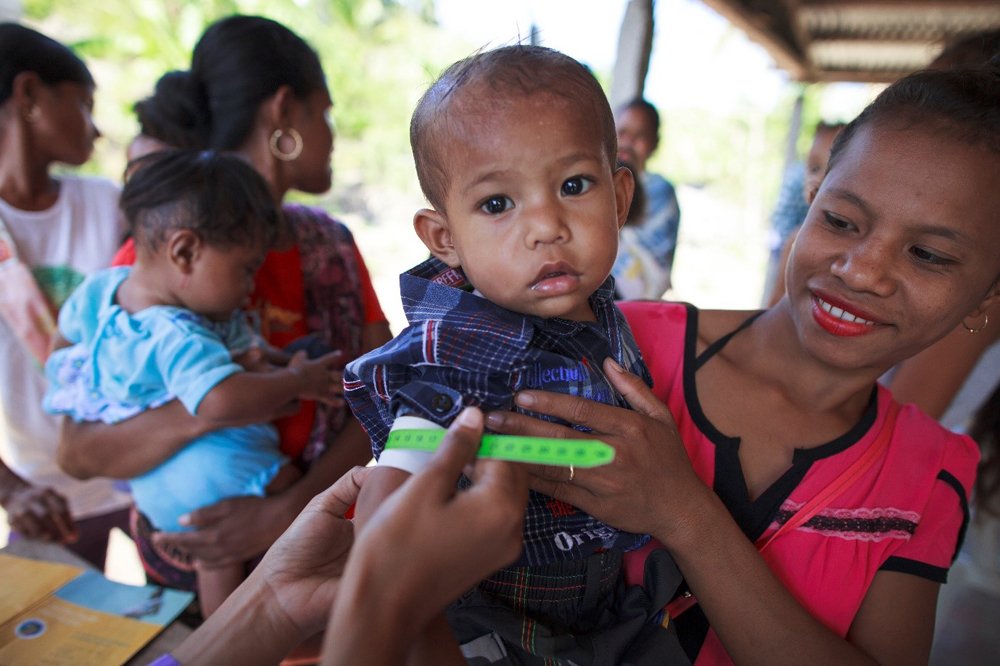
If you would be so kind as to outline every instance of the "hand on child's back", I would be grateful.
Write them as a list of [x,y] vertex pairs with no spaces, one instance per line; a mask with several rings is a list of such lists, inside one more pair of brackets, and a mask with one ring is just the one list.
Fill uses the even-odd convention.
[[344,360],[342,351],[333,351],[314,359],[309,359],[305,350],[300,350],[293,355],[287,367],[301,377],[303,387],[299,394],[299,398],[313,400],[329,404],[338,404],[343,398],[343,372]]

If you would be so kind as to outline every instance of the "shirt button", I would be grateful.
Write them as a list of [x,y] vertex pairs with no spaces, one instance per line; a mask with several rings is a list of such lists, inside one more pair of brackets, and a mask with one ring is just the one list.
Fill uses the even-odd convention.
[[453,406],[453,400],[447,394],[436,394],[431,401],[431,406],[434,411],[440,414],[449,411]]

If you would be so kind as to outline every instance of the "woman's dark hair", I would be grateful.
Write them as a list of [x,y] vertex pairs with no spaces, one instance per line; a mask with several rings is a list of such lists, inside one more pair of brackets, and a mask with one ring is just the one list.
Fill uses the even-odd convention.
[[975,504],[982,510],[1000,518],[1000,385],[998,385],[988,399],[982,405],[975,416],[969,435],[978,442],[982,455],[974,487]]
[[94,87],[94,81],[90,72],[84,62],[67,47],[52,39],[34,30],[15,23],[0,23],[0,105],[13,95],[14,79],[22,72],[34,72],[46,84],[50,85],[67,82]]
[[136,161],[139,166],[126,181],[121,194],[120,204],[138,247],[155,250],[172,230],[192,229],[209,245],[221,247],[241,246],[259,243],[269,247],[278,236],[282,220],[266,182],[252,166],[237,156],[213,151],[167,150],[149,154]]
[[988,32],[975,34],[950,43],[930,64],[928,68],[939,69],[978,65],[988,61],[993,57],[1000,54],[1000,29]]
[[837,135],[832,146],[828,170],[832,169],[848,144],[860,128],[870,124],[897,129],[907,129],[920,126],[946,134],[969,145],[983,147],[1000,156],[1000,63],[992,62],[981,66],[939,70],[922,70],[898,80],[887,88]]
[[152,96],[137,103],[136,108],[143,133],[171,145],[218,150],[236,150],[243,144],[252,130],[260,104],[286,84],[300,100],[318,90],[325,90],[326,83],[318,55],[303,39],[279,23],[262,17],[234,15],[209,25],[194,48],[190,70],[170,72],[160,79]]
[[188,71],[171,71],[163,75],[157,82],[152,96],[135,104],[134,108],[142,134],[156,139],[170,146],[181,149],[196,149],[208,146],[210,129],[207,110],[203,104],[199,104],[200,91],[191,89],[193,79]]

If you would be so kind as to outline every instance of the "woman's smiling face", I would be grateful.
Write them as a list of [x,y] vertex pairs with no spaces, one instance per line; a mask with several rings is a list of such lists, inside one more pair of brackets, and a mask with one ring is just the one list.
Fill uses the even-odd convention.
[[838,366],[887,368],[925,348],[957,326],[988,299],[997,299],[1000,255],[1000,155],[958,140],[931,124],[892,128],[884,124],[860,127],[825,178],[794,246],[786,276],[791,309],[800,338],[810,352]]

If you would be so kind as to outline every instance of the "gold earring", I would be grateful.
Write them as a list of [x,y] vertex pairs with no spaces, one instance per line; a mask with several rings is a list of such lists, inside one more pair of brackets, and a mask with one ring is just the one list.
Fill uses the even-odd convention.
[[972,328],[967,325],[963,319],[962,325],[969,333],[973,334],[978,333],[982,331],[988,326],[989,320],[988,313],[983,313],[984,318],[984,322],[980,327],[976,328]]
[[[270,137],[269,146],[271,154],[278,159],[286,162],[295,160],[301,153],[303,149],[303,140],[299,132],[293,128],[289,128],[287,132],[277,128]],[[292,139],[294,144],[292,150],[288,152],[281,151],[279,144],[281,137],[287,133]]]

